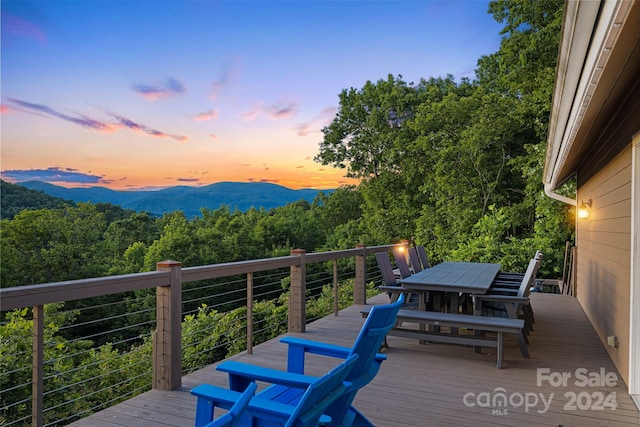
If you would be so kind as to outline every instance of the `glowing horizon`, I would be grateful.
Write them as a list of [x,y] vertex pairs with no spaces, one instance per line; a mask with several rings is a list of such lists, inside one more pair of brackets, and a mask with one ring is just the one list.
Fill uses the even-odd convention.
[[437,76],[472,77],[478,59],[499,49],[501,26],[487,13],[488,1],[418,2],[408,1],[306,2],[303,8],[297,2],[247,1],[119,2],[116,8],[111,2],[55,1],[46,2],[4,1],[0,4],[2,15],[2,99],[0,106],[2,161],[0,174],[6,181],[17,183],[36,179],[65,187],[100,186],[119,190],[161,188],[179,185],[202,186],[217,182],[271,182],[290,188],[330,189],[359,181],[344,177],[345,171],[313,162],[323,136],[321,130],[336,116],[340,91],[398,74],[407,82]]

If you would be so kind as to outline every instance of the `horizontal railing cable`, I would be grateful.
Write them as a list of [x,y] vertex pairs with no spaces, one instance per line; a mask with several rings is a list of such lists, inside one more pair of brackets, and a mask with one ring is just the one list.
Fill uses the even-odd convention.
[[[302,301],[307,303],[307,322],[330,313],[334,308],[325,298],[333,298],[335,290],[343,297],[348,294],[342,282],[355,286],[356,265],[365,258],[365,283],[379,283],[379,275],[372,254],[395,245],[360,248],[280,257],[183,268],[173,260],[159,263],[159,271],[0,289],[3,308],[22,310],[0,320],[0,327],[10,331],[6,342],[20,343],[4,347],[3,357],[16,362],[4,366],[0,379],[2,398],[0,412],[6,426],[21,426],[38,421],[36,425],[63,425],[157,386],[152,380],[152,348],[162,320],[166,324],[166,307],[161,307],[161,298],[178,278],[181,305],[182,341],[174,354],[182,354],[182,373],[190,372],[246,348],[248,340],[255,344],[278,335],[291,327],[286,311],[278,307],[281,296],[294,286],[293,271],[306,263],[302,279],[307,289]],[[64,307],[53,313],[44,308],[44,318],[35,319],[45,328],[37,350],[45,357],[39,374],[32,365],[33,321],[32,310],[50,303],[64,303]],[[238,312],[229,317],[228,312],[247,307],[247,294],[255,301],[251,312]],[[31,398],[32,378],[42,394],[43,403]],[[22,329],[7,329],[8,322],[19,321]],[[248,328],[249,318],[254,326]]]

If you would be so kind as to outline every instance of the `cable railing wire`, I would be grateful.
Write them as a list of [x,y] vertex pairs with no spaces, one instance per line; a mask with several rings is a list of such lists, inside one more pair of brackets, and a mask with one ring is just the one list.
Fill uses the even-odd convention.
[[[133,291],[123,292],[126,296],[120,301],[103,302],[90,306],[74,307],[84,302],[68,304],[64,309],[54,313],[44,312],[46,316],[61,319],[57,329],[50,330],[45,316],[44,347],[44,389],[45,403],[41,410],[46,416],[46,425],[60,425],[106,407],[112,402],[123,400],[151,387],[151,357],[116,367],[114,363],[127,354],[127,360],[136,360],[135,353],[151,352],[151,337],[155,327],[156,299],[152,285],[148,288],[140,288],[144,295],[133,297]],[[218,333],[214,322],[208,319],[211,311],[217,311],[222,315],[230,310],[247,306],[247,287],[249,278],[253,286],[252,297],[254,301],[267,303],[253,309],[253,331],[252,343],[256,344],[288,329],[288,321],[281,310],[271,313],[269,308],[288,288],[292,271],[287,267],[240,275],[226,276],[228,280],[202,279],[201,283],[187,281],[183,282],[182,302],[184,309],[181,316],[197,316],[203,309],[207,317],[198,319],[193,336],[183,328],[183,360],[188,357],[190,365],[183,366],[183,371],[191,372],[199,368],[194,366],[213,358],[228,357],[231,353],[246,348],[248,315],[242,314],[237,318],[224,320],[227,327],[205,348],[201,348],[203,341],[199,337]],[[328,314],[319,310],[331,310],[324,299],[315,306],[314,300],[321,295],[326,299],[325,287],[333,287],[335,280],[353,283],[355,271],[352,254],[350,261],[333,261],[333,266],[338,265],[338,273],[334,275],[332,261],[307,262],[305,283],[309,297],[305,299],[315,318]],[[3,425],[12,426],[30,423],[30,399],[21,398],[11,402],[2,402],[1,416],[6,411],[13,411],[13,416]],[[24,377],[24,384],[13,384],[0,391],[3,395],[31,387],[31,366],[17,367],[0,374],[0,378]],[[85,407],[79,404],[76,413],[53,420],[51,415],[68,405],[75,405],[84,399],[90,404]],[[115,387],[119,396],[91,405],[90,400]],[[81,371],[94,371],[101,362],[112,367],[108,373],[92,374],[86,379]],[[31,363],[31,351],[14,350],[9,356]],[[64,404],[59,401],[61,395],[65,401],[74,388],[83,391]],[[367,280],[374,281],[372,263],[366,260]],[[97,319],[91,319],[92,312],[98,310],[109,315]],[[31,309],[27,308],[21,317],[27,321],[32,320]],[[73,367],[72,359],[82,360],[82,365]],[[70,366],[61,373],[54,372],[59,366]],[[77,379],[65,384],[66,376]],[[114,376],[114,384],[109,384],[107,378]],[[344,295],[341,282],[337,291]],[[105,385],[101,387],[89,386],[93,383]],[[109,323],[113,324],[107,329],[101,329]],[[158,286],[167,287],[166,281]],[[103,351],[103,345],[111,346]],[[143,377],[145,385],[139,385]],[[27,407],[18,411],[17,407]],[[118,311],[122,314],[109,314]]]
[[[49,395],[59,391],[66,390],[72,386],[87,383],[93,381],[97,379],[106,377],[116,372],[121,372],[136,366],[146,364],[149,362],[144,359],[132,364],[126,365],[120,369],[113,371],[105,372],[99,375],[95,375],[95,374],[91,377],[84,380],[80,381],[61,387],[44,392],[44,396]],[[86,369],[104,362],[105,361],[112,360],[119,357],[119,355],[113,357],[109,359],[105,359],[92,363],[83,366],[72,370],[65,371],[65,374],[69,373],[73,373],[81,370]],[[60,374],[53,374],[55,375],[46,376],[44,380],[56,378]],[[132,353],[136,352],[136,350],[133,350]]]
[[[74,414],[62,419],[45,425],[58,425],[60,421],[68,421],[82,418],[78,415],[93,413],[97,410],[111,406],[111,404],[125,400],[124,398],[131,395],[140,394],[137,392],[148,391],[151,387],[151,382],[150,380],[148,386],[138,388],[128,393],[123,394],[108,401],[102,403],[84,411],[83,412]],[[82,400],[99,393],[105,389],[103,389],[87,394],[85,394],[76,398],[65,402],[59,405],[45,409],[45,413],[63,406]],[[127,383],[127,381],[123,381],[121,382],[110,386],[113,387]],[[136,379],[144,375],[138,375],[130,380]]]

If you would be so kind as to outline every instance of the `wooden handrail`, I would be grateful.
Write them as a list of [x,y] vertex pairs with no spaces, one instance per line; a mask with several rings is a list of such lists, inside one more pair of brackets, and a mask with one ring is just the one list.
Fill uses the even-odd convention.
[[63,302],[115,294],[124,292],[170,285],[170,276],[168,272],[155,271],[114,276],[32,285],[19,286],[0,289],[0,311],[6,311],[21,308],[58,302]]

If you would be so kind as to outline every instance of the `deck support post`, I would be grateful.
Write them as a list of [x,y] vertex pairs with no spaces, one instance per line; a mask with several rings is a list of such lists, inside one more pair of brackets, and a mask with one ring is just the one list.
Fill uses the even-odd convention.
[[366,304],[366,245],[361,243],[356,245],[356,249],[361,249],[361,253],[355,256],[355,268],[354,291],[354,304]]
[[300,264],[290,266],[290,276],[291,280],[290,287],[290,293],[288,309],[288,331],[294,333],[301,333],[305,332],[306,320],[306,267],[305,249],[294,249],[290,251],[291,256],[300,256]]
[[181,387],[182,369],[181,341],[182,301],[181,293],[182,289],[181,270],[182,263],[169,260],[156,263],[157,271],[170,271],[170,286],[160,286],[156,288],[156,329],[153,342],[153,388],[161,390],[174,390]]

